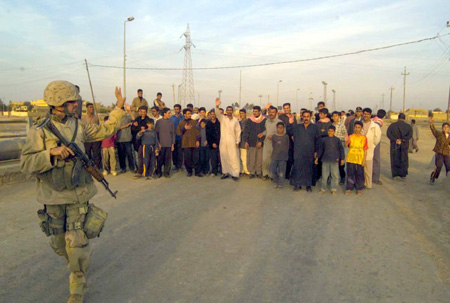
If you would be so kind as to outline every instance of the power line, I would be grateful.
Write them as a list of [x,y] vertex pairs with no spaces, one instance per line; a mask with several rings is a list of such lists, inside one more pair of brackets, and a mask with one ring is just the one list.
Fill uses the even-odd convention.
[[[421,39],[402,43],[394,44],[386,46],[374,48],[339,54],[323,56],[303,59],[275,62],[255,64],[245,65],[226,66],[210,67],[202,67],[192,68],[192,70],[213,70],[226,69],[247,68],[265,66],[277,65],[294,63],[312,61],[341,57],[359,54],[392,48],[413,44],[421,43],[421,42],[433,40],[437,39],[439,37],[446,36],[450,35],[449,33],[445,35],[438,35],[431,37]],[[126,69],[143,70],[185,70],[182,68],[176,68],[138,67],[129,67]],[[118,68],[122,69],[124,67],[114,66],[93,64],[89,64],[93,67],[114,68]]]

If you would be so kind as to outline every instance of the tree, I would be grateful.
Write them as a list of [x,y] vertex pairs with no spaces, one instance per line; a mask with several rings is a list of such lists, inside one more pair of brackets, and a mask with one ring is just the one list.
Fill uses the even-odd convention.
[[435,112],[441,112],[443,111],[439,108],[436,108],[432,110]]

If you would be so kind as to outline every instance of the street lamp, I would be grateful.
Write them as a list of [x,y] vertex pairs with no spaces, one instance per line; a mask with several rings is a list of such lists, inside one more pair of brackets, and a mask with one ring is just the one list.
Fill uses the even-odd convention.
[[323,100],[325,104],[325,108],[327,105],[327,82],[323,81],[322,80],[322,84],[324,85],[324,98]]
[[222,90],[220,90],[218,91],[219,95],[219,99],[221,99],[221,96]]
[[336,109],[336,102],[335,95],[336,97],[336,92],[333,88],[332,90],[333,94],[333,111],[337,110]]
[[279,101],[279,85],[282,81],[283,80],[279,80],[277,83],[277,107],[278,109]]
[[300,91],[299,87],[296,91],[296,107],[298,108],[299,107],[298,98],[298,92]]
[[260,99],[260,106],[262,106],[262,97],[264,96],[260,95],[258,96]]
[[124,21],[124,47],[123,54],[124,52],[123,59],[123,96],[125,99],[126,95],[126,22],[130,22],[134,20],[134,17],[131,16]]

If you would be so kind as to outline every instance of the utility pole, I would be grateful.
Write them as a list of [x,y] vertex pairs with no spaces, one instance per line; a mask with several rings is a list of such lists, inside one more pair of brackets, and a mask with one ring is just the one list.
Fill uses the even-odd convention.
[[278,109],[279,101],[279,85],[282,81],[283,80],[279,80],[277,83],[277,102],[276,106]]
[[259,95],[258,97],[260,98],[260,106],[262,106],[262,99],[263,95]]
[[175,105],[176,104],[175,97],[175,85],[176,84],[172,83],[173,93],[173,104]]
[[337,110],[336,109],[336,97],[335,99],[336,95],[336,91],[333,89],[332,88],[333,96],[333,111]]
[[221,96],[222,90],[220,90],[218,91],[219,97],[220,101],[221,100]]
[[312,96],[312,92],[310,92],[309,103],[309,110],[312,110],[313,105],[312,104],[312,103],[314,99]]
[[[447,116],[447,121],[450,121],[450,86],[449,89],[449,96],[448,101]],[[447,24],[448,26],[448,21]],[[449,25],[448,27],[450,27]]]
[[403,98],[403,109],[402,111],[404,114],[405,110],[406,93],[406,76],[410,75],[410,72],[406,73],[406,66],[404,67],[404,71],[401,75],[405,76],[404,77],[404,82],[403,89],[404,87]]
[[195,104],[195,98],[194,83],[192,65],[191,50],[191,46],[195,47],[191,40],[189,24],[188,23],[187,28],[185,33],[181,35],[181,37],[185,36],[185,44],[180,50],[184,49],[185,51],[184,64],[182,76],[182,83],[180,91],[181,95],[181,99],[184,104],[190,103]]
[[241,105],[242,86],[242,73],[240,70],[240,82],[239,97],[239,109]]
[[298,97],[298,93],[300,89],[298,88],[296,91],[296,108],[300,107],[299,106]]
[[[90,88],[92,96],[94,108],[94,111],[98,121],[99,118],[98,115],[98,111],[96,107],[96,104],[93,89],[90,77],[90,75],[88,67],[87,59],[85,59],[85,63],[88,77]],[[82,105],[81,103],[80,105]]]
[[391,85],[390,92],[390,107],[389,112],[392,112],[392,108],[393,94],[393,90],[396,89],[392,86]]
[[385,95],[386,94],[382,93],[382,100],[380,106],[381,109],[384,109],[384,99]]
[[324,85],[324,95],[323,102],[325,103],[325,107],[327,107],[327,82],[323,81],[322,80],[322,84]]
[[123,56],[123,96],[125,99],[126,95],[126,22],[130,22],[134,20],[134,17],[131,16],[124,21],[124,37]]

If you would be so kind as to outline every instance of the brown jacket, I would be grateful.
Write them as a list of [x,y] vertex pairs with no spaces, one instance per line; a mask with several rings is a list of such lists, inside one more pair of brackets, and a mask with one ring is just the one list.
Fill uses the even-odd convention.
[[433,134],[436,138],[436,143],[434,148],[433,151],[447,156],[450,156],[450,136],[446,137],[445,133],[443,131],[439,131],[435,128],[434,124],[430,124],[430,127]]
[[[189,119],[191,120],[184,120],[180,122],[177,128],[177,135],[183,136],[182,137],[182,148],[195,148],[196,146],[196,142],[200,142],[200,133],[197,127],[196,128],[197,121],[193,119]],[[186,124],[188,124],[192,126],[192,128],[188,130],[184,129]]]

